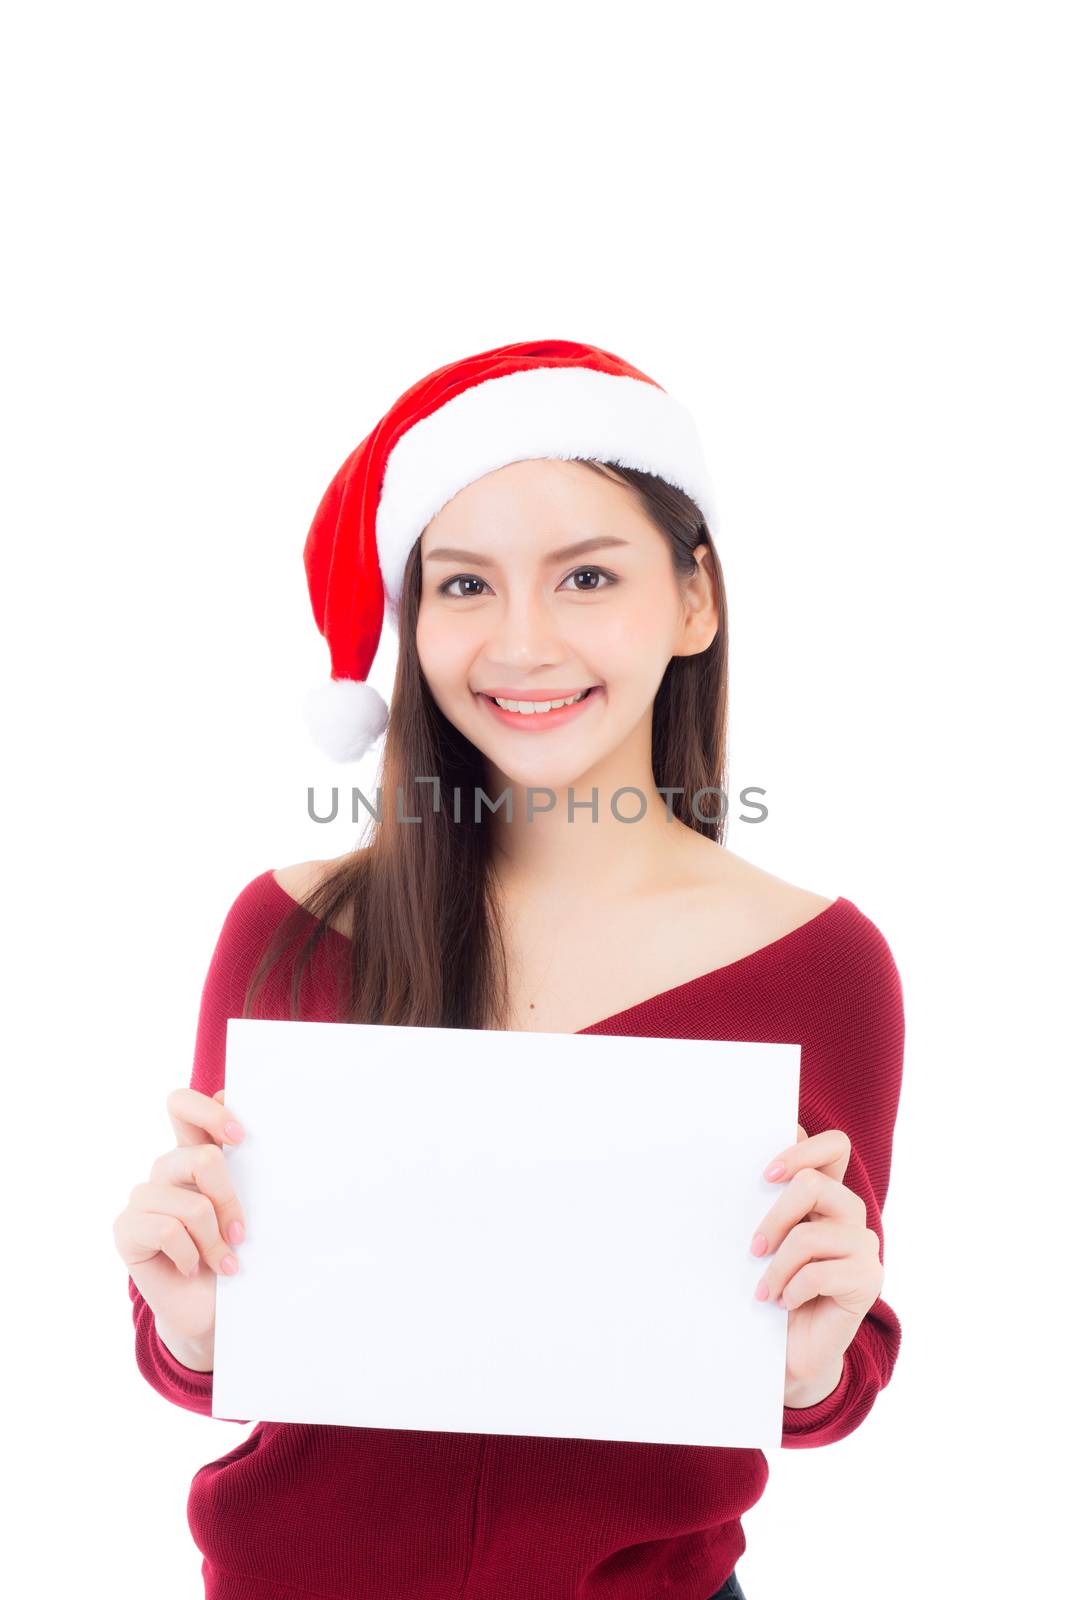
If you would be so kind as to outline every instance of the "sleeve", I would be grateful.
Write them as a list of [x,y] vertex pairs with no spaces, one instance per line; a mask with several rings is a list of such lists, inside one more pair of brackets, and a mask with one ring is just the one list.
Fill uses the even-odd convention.
[[213,1385],[213,1373],[196,1371],[182,1365],[161,1340],[156,1329],[154,1313],[137,1288],[133,1278],[128,1277],[129,1294],[133,1304],[133,1319],[135,1331],[135,1357],[138,1368],[150,1386],[166,1399],[186,1409],[211,1416]]
[[[190,1087],[210,1096],[224,1085],[226,1026],[228,1018],[241,1016],[246,988],[270,930],[265,921],[263,896],[266,873],[244,887],[228,910],[214,950],[202,990]],[[138,1369],[151,1387],[172,1403],[192,1411],[211,1416],[213,1373],[196,1371],[181,1364],[158,1336],[154,1313],[129,1275],[128,1282],[135,1336],[135,1358]],[[250,1419],[223,1419],[243,1422]]]
[[[858,932],[847,952],[830,951],[825,971],[813,973],[812,998],[831,1020],[802,1051],[799,1121],[809,1135],[834,1127],[844,1129],[851,1142],[851,1155],[843,1182],[866,1202],[868,1226],[878,1234],[880,1263],[884,1266],[883,1212],[888,1188],[893,1138],[902,1078],[905,1026],[901,979],[889,946],[878,928],[854,907]],[[880,1390],[888,1384],[900,1350],[901,1326],[894,1309],[880,1296],[869,1309],[844,1355],[840,1382],[831,1393],[810,1407],[783,1409],[783,1448],[810,1448],[834,1443],[852,1433],[869,1413]]]

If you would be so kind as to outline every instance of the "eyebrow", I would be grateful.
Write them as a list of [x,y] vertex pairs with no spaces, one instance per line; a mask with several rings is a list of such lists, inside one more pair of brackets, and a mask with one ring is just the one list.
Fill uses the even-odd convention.
[[[602,548],[621,546],[626,546],[631,542],[617,536],[603,535],[590,537],[578,542],[547,553],[544,558],[545,562],[554,562]],[[498,562],[490,555],[452,547],[441,547],[427,553],[425,557],[427,562],[435,560],[464,561],[485,566],[495,566]]]

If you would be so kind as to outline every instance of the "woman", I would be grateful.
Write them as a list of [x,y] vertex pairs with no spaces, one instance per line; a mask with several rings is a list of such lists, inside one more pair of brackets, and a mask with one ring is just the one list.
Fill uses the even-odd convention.
[[[851,901],[806,891],[756,868],[725,848],[726,606],[710,488],[690,416],[651,379],[608,351],[563,340],[506,346],[441,368],[406,392],[339,470],[319,505],[304,551],[314,616],[331,650],[332,682],[308,706],[318,736],[340,759],[358,758],[386,728],[378,816],[369,843],[344,857],[264,872],[241,890],[227,915],[204,988],[191,1084],[168,1097],[178,1145],[159,1159],[114,1226],[129,1276],[139,1370],[173,1403],[210,1415],[216,1273],[235,1270],[246,1218],[227,1178],[223,1148],[243,1136],[224,1106],[225,1020],[236,1015],[802,1043],[798,1143],[768,1154],[765,1176],[780,1186],[748,1248],[768,1261],[757,1294],[789,1320],[782,1446],[827,1445],[856,1429],[893,1372],[901,1326],[881,1295],[882,1228],[905,1033],[898,972],[881,932]],[[260,1423],[240,1446],[196,1473],[187,1508],[209,1598],[247,1600],[324,1596],[593,1600],[743,1596],[734,1568],[746,1545],[740,1517],[761,1496],[769,1470],[762,1451],[573,1439]],[[391,712],[367,683],[386,608],[400,635]]]

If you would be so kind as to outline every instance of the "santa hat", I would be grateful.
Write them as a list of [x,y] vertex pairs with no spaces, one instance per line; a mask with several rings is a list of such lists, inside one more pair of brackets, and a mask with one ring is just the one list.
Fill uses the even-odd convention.
[[699,437],[690,413],[655,381],[616,355],[589,344],[560,340],[509,344],[443,365],[408,389],[341,465],[320,502],[306,540],[304,562],[315,620],[330,649],[331,681],[307,695],[304,712],[322,751],[339,761],[357,760],[384,731],[388,721],[387,703],[366,680],[378,649],[385,613],[395,627],[408,554],[433,516],[468,483],[511,462],[536,458],[593,459],[654,473],[687,493],[703,514],[714,539],[717,520]]

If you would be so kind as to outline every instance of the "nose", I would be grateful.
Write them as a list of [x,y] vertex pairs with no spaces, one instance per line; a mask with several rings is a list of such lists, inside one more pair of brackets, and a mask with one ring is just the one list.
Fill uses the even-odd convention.
[[501,667],[510,665],[524,670],[552,664],[567,658],[569,654],[549,598],[540,593],[536,584],[513,588],[497,613],[497,621],[486,646],[486,655]]

